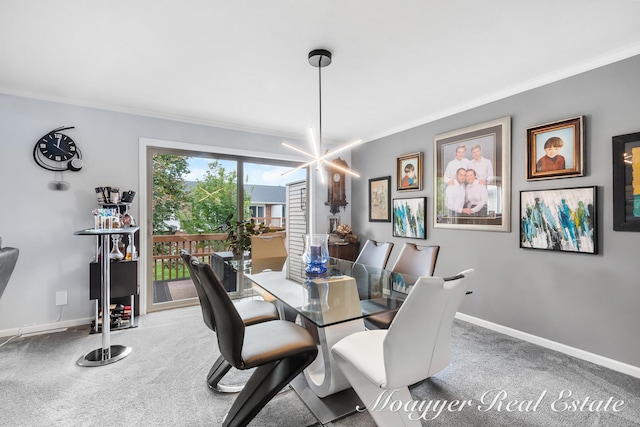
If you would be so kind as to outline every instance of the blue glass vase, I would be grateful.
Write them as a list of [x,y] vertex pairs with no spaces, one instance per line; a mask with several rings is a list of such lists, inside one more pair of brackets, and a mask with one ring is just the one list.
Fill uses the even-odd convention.
[[306,264],[305,273],[313,275],[319,275],[324,274],[327,270],[325,265],[329,258],[328,244],[329,234],[305,234],[305,250],[303,254],[303,258]]

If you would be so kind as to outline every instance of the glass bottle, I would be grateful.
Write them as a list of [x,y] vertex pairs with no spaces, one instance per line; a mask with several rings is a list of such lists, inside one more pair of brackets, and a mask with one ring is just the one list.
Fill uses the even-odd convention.
[[137,256],[135,244],[133,239],[133,235],[129,234],[128,237],[128,245],[126,249],[125,258],[125,260],[136,260]]
[[120,249],[120,245],[122,244],[121,237],[118,235],[112,235],[112,249],[109,255],[110,260],[122,260],[124,257],[124,255]]

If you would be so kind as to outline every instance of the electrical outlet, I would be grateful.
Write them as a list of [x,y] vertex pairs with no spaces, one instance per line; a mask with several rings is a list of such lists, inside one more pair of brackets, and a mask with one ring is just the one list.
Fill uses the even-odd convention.
[[62,306],[67,305],[67,291],[60,291],[56,292],[56,306]]

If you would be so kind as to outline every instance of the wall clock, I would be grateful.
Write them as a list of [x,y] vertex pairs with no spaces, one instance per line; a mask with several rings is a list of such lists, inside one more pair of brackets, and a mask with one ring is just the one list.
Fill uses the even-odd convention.
[[61,127],[53,130],[39,138],[34,147],[33,156],[36,163],[44,169],[57,172],[69,170],[74,172],[80,170],[83,164],[81,151],[72,138],[61,132],[65,130],[74,129],[73,125],[72,127]]
[[342,170],[331,166],[334,164],[343,169],[348,169],[348,166],[346,162],[340,158],[338,158],[329,163],[328,164],[328,200],[325,204],[330,206],[330,212],[333,214],[337,214],[340,207],[345,207],[348,203],[346,199],[346,195],[345,172]]

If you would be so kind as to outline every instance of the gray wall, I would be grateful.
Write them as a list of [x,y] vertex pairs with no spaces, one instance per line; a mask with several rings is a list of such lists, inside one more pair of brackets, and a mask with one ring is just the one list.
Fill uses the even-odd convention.
[[[440,245],[441,249],[435,274],[445,276],[473,266],[477,271],[471,283],[475,293],[466,298],[460,311],[468,315],[636,366],[640,366],[640,341],[636,331],[640,321],[640,280],[636,269],[639,259],[640,233],[614,232],[612,226],[612,136],[640,131],[640,56],[626,60],[402,132],[370,143],[352,152],[353,166],[367,178],[392,175],[392,197],[428,196],[428,239],[420,241],[392,238],[391,223],[369,223],[367,211],[368,179],[353,183],[353,228],[364,237],[393,241],[396,245],[389,260],[391,264],[405,241]],[[437,229],[433,228],[432,210],[433,196],[433,137],[438,134],[499,118],[511,115],[512,154],[511,233]],[[549,189],[598,185],[598,207],[599,255],[591,255],[519,249],[519,191],[524,190]],[[586,177],[527,182],[525,178],[526,128],[579,115],[585,115],[586,153]],[[417,151],[425,152],[423,191],[398,194],[395,190],[395,157]]]
[[[283,138],[152,118],[0,94],[0,183],[0,232],[4,246],[20,247],[21,253],[12,278],[0,302],[0,336],[33,330],[77,324],[86,321],[92,314],[88,285],[89,265],[95,254],[95,239],[88,237],[74,236],[73,231],[94,226],[91,211],[97,207],[94,187],[108,185],[139,192],[139,169],[138,150],[140,137],[281,154],[281,158],[291,158],[291,152],[280,145]],[[51,191],[47,184],[60,177],[37,166],[31,156],[37,139],[49,131],[64,125],[77,127],[67,132],[77,143],[83,153],[84,167],[79,173],[64,172],[63,178],[71,184],[69,191]],[[68,305],[61,310],[55,306],[55,291],[68,291]],[[139,199],[132,206],[133,213],[138,219]],[[307,143],[289,139],[296,144]]]

